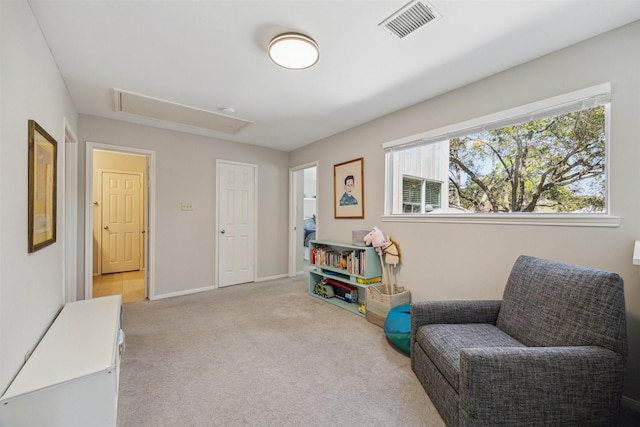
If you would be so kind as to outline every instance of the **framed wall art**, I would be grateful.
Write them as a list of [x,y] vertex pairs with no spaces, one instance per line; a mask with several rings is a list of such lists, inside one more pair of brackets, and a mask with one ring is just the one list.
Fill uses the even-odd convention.
[[364,175],[363,168],[363,157],[349,161],[334,165],[334,218],[364,218],[364,184],[363,179]]
[[57,177],[57,143],[46,131],[33,120],[29,120],[28,125],[28,252],[32,253],[56,242],[56,217],[57,191],[56,187]]

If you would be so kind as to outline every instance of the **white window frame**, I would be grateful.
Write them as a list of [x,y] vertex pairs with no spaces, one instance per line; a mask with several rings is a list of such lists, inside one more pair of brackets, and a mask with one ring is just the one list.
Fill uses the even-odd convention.
[[[610,196],[610,177],[609,172],[606,179],[605,199],[606,203],[606,213],[600,214],[517,213],[492,213],[488,214],[470,213],[391,214],[392,186],[390,178],[389,153],[393,151],[450,139],[485,130],[498,128],[512,124],[518,118],[524,118],[529,121],[544,117],[561,114],[609,102],[611,95],[611,86],[609,82],[579,90],[463,122],[388,142],[382,144],[387,160],[385,164],[385,202],[383,222],[465,223],[483,224],[567,226],[620,227],[620,217],[611,215]],[[610,142],[608,138],[606,145],[605,171],[610,171],[610,158],[609,152]],[[610,136],[608,127],[605,131]]]

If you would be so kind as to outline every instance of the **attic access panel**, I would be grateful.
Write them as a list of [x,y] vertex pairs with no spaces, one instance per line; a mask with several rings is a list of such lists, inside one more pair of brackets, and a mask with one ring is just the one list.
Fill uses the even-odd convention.
[[115,95],[115,107],[116,111],[168,122],[186,125],[228,134],[235,135],[252,122],[249,121],[175,103],[125,91],[114,89]]

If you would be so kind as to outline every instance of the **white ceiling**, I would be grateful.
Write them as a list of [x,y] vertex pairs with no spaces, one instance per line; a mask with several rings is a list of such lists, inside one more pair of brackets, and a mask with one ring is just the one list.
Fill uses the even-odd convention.
[[[428,2],[441,16],[401,40],[377,25],[406,4],[409,0],[367,1],[337,0],[252,1],[186,0],[29,0],[79,113],[156,126],[289,151],[459,87],[617,27],[640,19],[640,0],[432,0]],[[253,122],[234,135],[143,118],[115,111],[113,88],[217,113],[226,106],[235,109],[235,117]],[[320,61],[311,69],[293,71],[278,67],[269,60],[265,49],[273,36],[286,31],[302,32],[315,39],[320,48]]]

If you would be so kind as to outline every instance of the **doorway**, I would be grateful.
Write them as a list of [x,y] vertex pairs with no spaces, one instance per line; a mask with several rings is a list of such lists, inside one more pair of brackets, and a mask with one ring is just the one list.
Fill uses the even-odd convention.
[[154,175],[154,153],[150,151],[92,143],[87,143],[86,164],[86,201],[87,205],[85,235],[85,293],[86,299],[94,297],[118,294],[123,294],[123,303],[146,299],[153,299],[154,293],[153,279],[154,251],[152,227],[155,215],[152,203]]
[[304,165],[290,169],[290,196],[291,200],[290,223],[291,230],[289,276],[303,274],[309,265],[309,241],[316,239],[316,234],[318,230],[317,211],[318,202],[317,162]]

